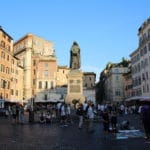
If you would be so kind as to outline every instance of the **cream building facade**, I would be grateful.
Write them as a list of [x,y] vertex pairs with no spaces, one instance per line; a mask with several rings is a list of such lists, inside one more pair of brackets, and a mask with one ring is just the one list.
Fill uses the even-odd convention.
[[83,72],[83,87],[85,88],[89,88],[87,89],[91,88],[94,88],[95,86],[96,78],[96,74],[93,72]]
[[114,103],[120,102],[124,100],[124,79],[123,74],[127,73],[128,72],[128,68],[126,67],[121,67],[113,66],[108,70],[107,70],[106,74],[106,78],[104,87],[105,91],[105,95],[106,101]]
[[14,57],[12,60],[11,69],[11,93],[10,102],[14,102],[19,103],[23,105],[23,67],[19,65],[19,61],[18,59]]
[[23,92],[24,102],[27,102],[31,100],[38,101],[45,101],[49,100],[49,96],[50,90],[56,86],[56,81],[57,63],[57,59],[54,52],[53,42],[48,41],[43,39],[43,38],[36,36],[32,34],[27,34],[16,42],[15,41],[14,48],[14,54],[19,60],[20,58],[20,63],[23,67]]
[[150,18],[146,20],[139,29],[138,31],[139,45],[137,49],[130,54],[131,60],[132,73],[133,87],[133,96],[150,96]]
[[96,75],[94,72],[83,72],[83,93],[87,101],[89,100],[93,102],[94,103],[96,103],[96,94],[95,89]]
[[57,71],[56,85],[58,87],[67,87],[67,86],[68,82],[67,84],[68,80],[67,77],[70,71],[70,68],[66,66],[58,66]]
[[23,96],[21,95],[23,94],[22,81],[21,76],[22,78],[22,69],[18,64],[18,59],[13,56],[13,40],[11,36],[1,27],[0,28],[0,99],[2,99],[6,101],[7,102],[15,102],[22,103]]
[[11,88],[11,66],[13,51],[13,41],[12,37],[5,32],[2,28],[1,26],[0,28],[0,98],[4,100],[9,100],[11,96],[10,90]]
[[132,80],[131,68],[129,66],[128,71],[127,73],[123,74],[124,80],[124,95],[125,99],[132,97],[133,93],[133,89],[132,91],[133,87]]

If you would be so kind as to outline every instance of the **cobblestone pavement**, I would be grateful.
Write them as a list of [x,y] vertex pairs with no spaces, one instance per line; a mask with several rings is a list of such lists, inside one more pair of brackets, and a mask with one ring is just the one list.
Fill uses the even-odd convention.
[[[103,133],[102,129],[102,125],[99,121],[94,123],[95,132],[93,133],[88,133],[84,128],[80,130],[77,127],[77,121],[73,124],[71,124],[67,127],[61,127],[58,122],[51,125],[47,124],[42,125],[37,123],[33,124],[25,123],[27,124],[22,125],[16,124],[18,125],[13,125],[8,119],[4,118],[0,118],[0,150],[55,150],[108,150],[149,150],[150,148],[150,144],[145,142],[143,138],[134,138],[118,140],[116,139],[115,135],[111,134],[111,133],[107,135]],[[140,120],[138,115],[129,115],[131,116],[120,117],[119,119],[120,121],[126,119],[130,120],[130,125],[142,130],[142,128]]]

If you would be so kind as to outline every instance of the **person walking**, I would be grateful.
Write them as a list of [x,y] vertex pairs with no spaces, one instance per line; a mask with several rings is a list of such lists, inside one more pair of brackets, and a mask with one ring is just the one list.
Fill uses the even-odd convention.
[[16,123],[16,105],[14,105],[11,107],[12,117],[12,124]]
[[79,106],[78,106],[76,114],[79,116],[79,121],[78,128],[81,129],[82,129],[83,123],[84,110],[83,109],[83,104],[79,104]]
[[94,116],[94,105],[90,100],[88,103],[87,109],[86,113],[87,111],[88,125],[88,132],[90,133],[94,132],[93,126]]
[[112,132],[116,133],[117,131],[117,114],[114,110],[112,113],[111,111],[111,118],[110,119],[112,128]]
[[19,110],[19,122],[20,124],[24,124],[24,109],[22,105],[20,105]]
[[66,115],[66,109],[67,105],[64,103],[62,103],[60,110],[61,120],[62,121],[60,121],[62,126],[67,127],[68,125],[66,123],[66,118],[67,120]]
[[150,105],[143,105],[141,109],[141,115],[144,128],[145,132],[145,137],[146,135],[145,139],[149,142],[150,142]]
[[109,133],[109,123],[110,123],[108,110],[106,108],[103,112],[102,116],[103,128],[103,129],[105,133]]

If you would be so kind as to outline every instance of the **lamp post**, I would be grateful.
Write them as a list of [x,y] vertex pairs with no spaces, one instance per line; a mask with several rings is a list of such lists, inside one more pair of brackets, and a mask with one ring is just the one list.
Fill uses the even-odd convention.
[[5,90],[7,81],[6,83],[5,79],[3,84],[4,92],[4,101],[2,105],[2,108],[4,108],[5,98]]

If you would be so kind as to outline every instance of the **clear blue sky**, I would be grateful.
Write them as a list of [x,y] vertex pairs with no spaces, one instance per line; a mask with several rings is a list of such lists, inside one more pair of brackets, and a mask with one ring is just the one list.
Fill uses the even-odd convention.
[[23,36],[28,33],[32,33],[41,37],[47,40],[54,42],[55,51],[57,56],[59,65],[69,65],[70,57],[70,49],[72,45],[73,41],[77,41],[80,47],[81,51],[81,69],[84,71],[92,71],[96,73],[99,79],[99,74],[104,68],[108,62],[116,63],[121,61],[122,57],[129,58],[130,53],[134,51],[138,46],[138,29],[141,25],[150,15],[150,0],[4,0],[0,2],[0,24],[3,28],[9,34],[13,37],[15,41]]

